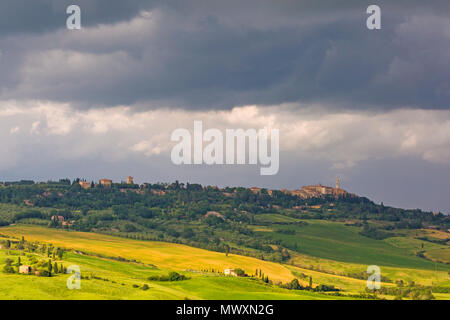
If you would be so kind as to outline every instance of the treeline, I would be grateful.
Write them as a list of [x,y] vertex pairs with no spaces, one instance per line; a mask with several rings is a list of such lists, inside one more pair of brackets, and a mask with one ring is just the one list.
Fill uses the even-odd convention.
[[298,279],[294,279],[290,282],[285,284],[281,284],[280,287],[291,290],[307,290],[317,292],[339,292],[339,289],[331,285],[320,284],[320,285],[313,287],[312,283],[312,279],[310,276],[309,281],[309,285],[307,286],[303,286],[299,283]]
[[[147,184],[141,185],[113,184],[112,188],[97,187],[84,190],[78,183],[79,179],[72,181],[64,178],[58,182],[36,183],[28,181],[9,183],[0,189],[0,203],[11,203],[21,205],[28,203],[36,207],[56,208],[62,210],[79,211],[84,215],[93,210],[101,210],[112,209],[114,214],[101,217],[94,216],[89,223],[94,225],[98,220],[129,219],[134,216],[149,219],[156,217],[170,219],[196,220],[210,211],[219,211],[224,219],[251,224],[255,224],[254,215],[277,212],[303,219],[325,219],[336,220],[341,219],[378,220],[388,222],[385,226],[386,230],[393,229],[416,229],[432,225],[444,230],[450,228],[450,218],[441,213],[435,214],[418,210],[405,210],[376,204],[366,198],[349,196],[336,199],[332,196],[309,199],[303,199],[274,189],[271,196],[265,188],[258,193],[254,193],[249,189],[239,187],[219,189],[212,187],[204,187],[198,184],[185,184],[177,182],[170,184]],[[44,214],[40,215],[35,211],[19,215],[17,219],[32,218],[49,218]],[[295,207],[311,208],[297,213],[288,211]],[[221,222],[212,217],[205,221],[216,224]],[[316,205],[320,205],[321,209],[310,209]]]
[[418,285],[411,281],[406,286],[402,280],[396,281],[397,287],[391,286],[381,286],[381,289],[371,290],[366,288],[366,292],[374,292],[385,295],[389,295],[394,296],[398,300],[405,298],[413,300],[434,300],[435,298],[433,295],[433,287],[427,286]]
[[155,275],[148,277],[148,280],[153,281],[180,281],[186,280],[190,279],[183,275],[176,272],[171,272],[167,275]]

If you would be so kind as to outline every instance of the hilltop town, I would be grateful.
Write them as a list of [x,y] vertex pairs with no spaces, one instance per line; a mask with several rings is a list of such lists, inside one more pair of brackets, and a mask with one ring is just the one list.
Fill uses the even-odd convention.
[[[141,219],[158,218],[163,220],[172,219],[203,219],[212,223],[219,221],[231,221],[252,222],[259,214],[287,214],[300,218],[315,216],[320,219],[354,219],[363,220],[375,217],[391,222],[385,226],[386,230],[377,231],[378,237],[393,228],[415,228],[419,227],[448,229],[448,217],[439,212],[425,212],[418,209],[408,210],[389,207],[374,203],[365,197],[361,197],[342,188],[338,178],[334,187],[319,184],[305,186],[292,190],[283,189],[279,190],[259,188],[203,186],[195,183],[148,183],[136,184],[132,176],[128,176],[125,181],[115,182],[109,178],[100,179],[97,183],[83,179],[36,182],[29,180],[0,183],[0,203],[9,204],[19,207],[13,220],[9,214],[0,218],[0,225],[7,225],[17,220],[28,220],[34,223],[47,224],[51,227],[60,227],[81,230],[101,229],[110,230],[142,230]],[[131,220],[133,224],[123,224],[127,220]]]
[[[284,193],[299,197],[302,199],[318,198],[327,196],[331,196],[337,198],[349,196],[350,197],[356,197],[356,195],[348,192],[340,187],[340,179],[337,177],[335,187],[326,186],[321,184],[304,186],[299,189],[292,190],[284,189],[278,190]],[[83,179],[78,182],[81,187],[86,190],[100,186],[104,188],[111,188],[113,184],[113,180],[106,178],[99,180],[98,184]],[[271,197],[276,190],[268,189],[270,190],[258,187],[251,187],[250,191],[255,194],[266,192]],[[126,185],[135,185],[133,176],[128,176],[126,180]],[[148,187],[149,183],[145,183],[140,186],[136,185],[140,190]],[[154,194],[164,195],[165,191],[159,190]],[[214,186],[214,188],[218,190],[223,191],[225,190]],[[165,189],[169,189],[170,185],[164,185]],[[183,187],[184,183],[179,185]],[[124,182],[120,183],[124,185]]]
[[[111,179],[103,178],[105,179],[100,179],[98,184],[93,184],[95,183],[84,180],[81,180],[78,182],[80,186],[84,189],[88,189],[92,187],[101,186],[107,188],[111,188],[113,182]],[[128,176],[126,182],[126,184],[130,185],[134,185],[134,179],[132,176]]]

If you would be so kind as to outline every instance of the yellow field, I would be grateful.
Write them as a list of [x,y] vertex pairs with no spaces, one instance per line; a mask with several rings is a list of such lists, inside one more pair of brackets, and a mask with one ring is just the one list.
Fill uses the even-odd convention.
[[418,234],[429,237],[439,239],[448,239],[448,233],[443,231],[426,229],[420,229],[418,232]]
[[438,248],[436,249],[430,250],[425,253],[425,256],[435,261],[450,261],[450,248]]
[[261,269],[271,280],[284,282],[291,281],[294,277],[288,268],[279,264],[248,257],[231,254],[227,257],[224,253],[219,253],[191,247],[185,245],[161,242],[133,240],[93,233],[66,231],[32,226],[18,225],[0,228],[0,234],[16,237],[24,236],[26,240],[54,244],[52,245],[88,252],[96,253],[114,257],[122,257],[126,259],[135,259],[141,262],[154,265],[158,267],[176,270],[184,270],[189,269],[200,270],[213,268],[222,271],[227,268],[243,268],[249,275],[254,274],[256,269]]

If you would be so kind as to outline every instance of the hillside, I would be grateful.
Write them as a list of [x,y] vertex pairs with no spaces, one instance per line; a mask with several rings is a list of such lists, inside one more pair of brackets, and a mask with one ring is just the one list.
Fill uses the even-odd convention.
[[[75,264],[79,266],[83,277],[81,281],[82,290],[67,290],[66,283],[68,275],[55,273],[52,277],[37,277],[32,275],[10,274],[0,273],[1,288],[0,299],[187,299],[340,299],[345,297],[329,296],[314,292],[289,290],[270,285],[256,279],[248,278],[225,277],[219,268],[211,272],[211,267],[236,266],[245,266],[246,272],[251,267],[260,268],[270,276],[285,281],[294,278],[289,269],[284,266],[251,258],[231,255],[227,257],[209,251],[173,244],[131,240],[89,233],[58,231],[29,226],[16,226],[0,229],[3,236],[12,236],[23,235],[32,242],[36,241],[72,249],[64,254],[63,260],[57,260],[58,264],[70,265]],[[187,276],[188,280],[176,282],[165,282],[149,280],[149,276],[164,275],[175,270]],[[22,263],[27,263],[33,255],[40,256],[45,259],[45,255],[33,254],[21,255],[19,250],[9,250],[1,249],[0,254],[0,264],[4,263],[5,259],[22,257]],[[118,261],[118,257],[129,259],[141,259],[135,262]],[[146,290],[141,290],[144,284],[150,287]]]
[[[199,185],[168,184],[142,185],[113,184],[109,187],[96,186],[83,189],[78,182],[63,181],[46,183],[22,182],[0,185],[0,234],[18,240],[23,236],[27,241],[36,241],[67,249],[68,257],[88,257],[94,259],[104,259],[127,264],[137,262],[167,271],[187,272],[194,270],[194,274],[213,271],[214,280],[228,268],[243,270],[249,277],[222,281],[234,281],[261,285],[277,292],[289,289],[279,299],[306,294],[317,294],[323,297],[369,297],[366,289],[367,265],[380,266],[384,289],[377,293],[379,298],[431,298],[447,299],[450,288],[449,274],[450,270],[449,217],[442,214],[386,207],[351,194],[328,194],[307,198],[284,191],[258,189],[203,187]],[[313,289],[322,293],[306,291],[311,281]]]
[[294,278],[290,271],[285,267],[279,264],[267,261],[263,261],[253,258],[231,254],[227,256],[224,254],[191,247],[185,245],[162,242],[133,240],[92,233],[80,232],[70,232],[30,226],[14,226],[0,229],[1,234],[14,237],[20,235],[31,241],[37,241],[47,243],[51,243],[56,246],[64,247],[88,253],[96,253],[111,257],[121,257],[129,260],[136,259],[145,264],[153,264],[166,269],[185,270],[190,269],[195,270],[214,269],[222,272],[227,268],[241,268],[251,275],[257,268],[262,270],[272,280],[286,282]]
[[[314,285],[323,284],[336,286],[344,297],[349,295],[353,298],[364,293],[366,284],[365,279],[357,279],[350,275],[354,271],[364,269],[363,265],[346,263],[300,255],[293,257],[290,265],[283,265],[236,255],[226,255],[176,244],[125,239],[91,233],[52,230],[46,228],[22,225],[1,228],[0,233],[4,236],[19,238],[23,236],[30,241],[50,244],[69,249],[64,259],[64,263],[74,263],[80,266],[83,274],[95,275],[101,279],[90,279],[88,292],[70,294],[64,289],[67,276],[61,275],[43,280],[39,277],[29,277],[21,275],[3,275],[5,284],[14,281],[15,285],[4,292],[4,298],[12,298],[23,289],[31,295],[38,294],[39,298],[108,299],[181,299],[185,297],[196,299],[291,299],[337,298],[329,295],[305,291],[294,292],[249,279],[223,277],[223,267],[243,267],[249,274],[254,273],[249,266],[261,269],[275,282],[287,282],[294,278],[299,279],[301,284],[306,284],[310,276],[314,281]],[[447,272],[387,267],[382,266],[383,274],[391,279],[404,279],[405,283],[411,281],[424,285],[438,284],[442,288],[450,289]],[[166,273],[173,270],[189,275],[193,279],[185,283],[167,284],[171,288],[176,290],[168,291],[165,283],[147,281],[148,275]],[[133,289],[133,284],[141,286],[145,283],[156,289],[144,293],[140,290],[122,289],[124,282]],[[228,296],[220,293],[233,287],[233,292]],[[103,288],[105,284],[103,279],[109,279],[107,284],[108,290],[98,288],[99,283]],[[440,299],[449,299],[450,295],[437,293]],[[383,283],[388,287],[394,287],[393,283]],[[1,250],[4,260],[6,250]],[[208,284],[208,291],[202,286]],[[45,291],[45,296],[41,295],[40,291]],[[308,265],[302,268],[302,263]]]

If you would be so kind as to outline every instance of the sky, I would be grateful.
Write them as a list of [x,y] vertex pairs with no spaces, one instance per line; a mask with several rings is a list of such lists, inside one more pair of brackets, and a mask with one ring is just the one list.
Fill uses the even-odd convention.
[[[42,181],[77,177],[92,180],[108,177],[118,181],[134,176],[136,182],[171,182],[175,180],[222,186],[253,186],[294,189],[317,183],[333,185],[338,176],[344,189],[388,205],[450,213],[450,31],[450,2],[437,0],[431,4],[415,0],[381,1],[291,0],[279,1],[180,1],[34,0],[2,0],[0,8],[0,181],[31,179]],[[216,128],[220,130],[275,128],[279,130],[280,166],[277,175],[261,176],[256,165],[174,165],[171,160],[171,133],[178,128],[193,130],[194,121],[202,120],[204,128]],[[370,30],[366,27],[367,7],[372,4],[381,7],[381,30]],[[81,8],[81,30],[68,30],[66,8],[73,3]]]

